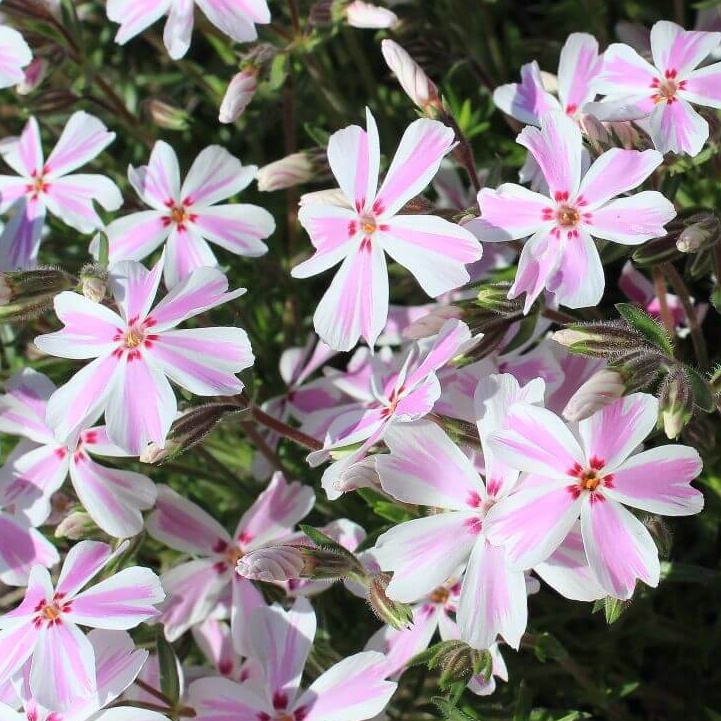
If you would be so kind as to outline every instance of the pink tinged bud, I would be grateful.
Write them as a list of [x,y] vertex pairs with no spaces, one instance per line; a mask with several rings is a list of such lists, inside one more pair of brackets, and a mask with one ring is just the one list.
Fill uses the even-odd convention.
[[77,541],[90,538],[98,535],[98,528],[89,515],[85,512],[76,511],[70,514],[59,523],[55,530],[55,538],[66,538]]
[[436,308],[431,311],[426,315],[411,323],[403,332],[403,338],[410,340],[417,340],[437,335],[446,321],[452,319],[461,319],[463,316],[463,310],[457,306],[449,305]]
[[27,95],[38,87],[47,74],[48,64],[48,60],[36,56],[24,70],[24,80],[16,86],[17,93],[21,95]]
[[398,22],[398,17],[391,11],[361,0],[355,0],[345,7],[345,15],[347,23],[354,27],[365,29],[381,29],[394,27]]
[[82,293],[85,297],[94,302],[99,303],[105,298],[108,285],[108,280],[107,271],[98,264],[89,264],[82,268],[80,275]]
[[161,128],[171,130],[182,131],[189,127],[189,116],[185,111],[177,107],[156,99],[151,99],[144,104],[145,109],[154,124]]
[[281,582],[301,578],[306,566],[306,560],[301,550],[295,546],[285,545],[280,545],[256,549],[247,553],[237,561],[236,572],[247,579],[268,582]]
[[178,448],[179,444],[171,442],[165,442],[164,448],[155,443],[150,443],[139,456],[139,460],[141,463],[152,464],[157,464],[175,453]]
[[442,110],[438,89],[435,84],[431,81],[423,70],[400,45],[389,39],[384,39],[381,44],[382,52],[388,66],[395,75],[404,91],[408,96],[418,107],[427,112],[432,108]]
[[259,169],[257,175],[258,190],[266,192],[289,188],[310,181],[314,175],[314,166],[308,154],[300,152],[292,154]]
[[235,122],[245,110],[251,101],[257,90],[257,68],[249,67],[236,74],[232,79],[227,88],[219,110],[219,122],[227,124]]
[[348,467],[335,481],[333,485],[339,492],[344,493],[361,488],[376,488],[380,487],[380,482],[376,467],[374,458],[366,458]]
[[572,422],[580,421],[589,417],[602,408],[614,402],[624,394],[625,386],[621,374],[614,370],[604,369],[595,374],[580,387],[568,402],[562,413],[563,417]]

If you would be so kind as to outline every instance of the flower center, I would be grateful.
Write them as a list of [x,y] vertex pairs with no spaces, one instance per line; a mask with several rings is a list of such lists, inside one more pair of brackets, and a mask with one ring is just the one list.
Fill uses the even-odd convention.
[[663,81],[655,77],[650,86],[656,91],[652,96],[653,102],[657,104],[664,102],[671,104],[677,100],[677,91],[685,89],[686,81],[679,81],[676,79],[677,75],[677,70],[665,70]]
[[580,221],[580,214],[576,208],[568,205],[560,205],[556,211],[556,220],[561,227],[567,228],[575,226]]
[[569,492],[577,499],[583,492],[587,492],[591,493],[591,501],[604,499],[600,492],[603,488],[613,488],[613,474],[603,474],[602,471],[605,465],[605,461],[595,456],[589,460],[587,467],[583,467],[577,463],[567,472],[578,481],[568,487]]
[[31,175],[32,181],[26,185],[26,192],[30,195],[32,199],[36,199],[41,195],[48,191],[49,187],[49,183],[45,181],[43,175],[46,171],[45,167],[42,173],[38,175],[36,171],[33,171]]
[[450,596],[448,588],[441,586],[433,590],[429,596],[430,600],[435,604],[445,604]]
[[601,482],[601,478],[599,478],[594,470],[589,470],[584,472],[581,476],[580,481],[580,486],[585,490],[591,491],[595,491]]
[[134,324],[125,331],[123,342],[124,348],[133,349],[142,344],[145,339],[145,329],[138,324]]
[[170,215],[172,222],[180,225],[186,222],[188,215],[186,209],[181,207],[174,206],[170,211]]
[[33,623],[38,629],[44,625],[49,626],[58,625],[62,623],[62,614],[71,610],[71,603],[62,601],[64,594],[56,594],[50,602],[44,600],[39,602],[35,608],[36,615]]
[[377,225],[374,218],[368,216],[364,216],[360,218],[360,228],[365,235],[371,235],[377,230]]
[[188,222],[194,222],[197,218],[197,214],[190,211],[190,207],[193,201],[189,196],[179,203],[172,199],[166,201],[165,204],[168,209],[168,215],[163,218],[163,223],[166,227],[172,224],[176,225],[178,231],[184,231]]

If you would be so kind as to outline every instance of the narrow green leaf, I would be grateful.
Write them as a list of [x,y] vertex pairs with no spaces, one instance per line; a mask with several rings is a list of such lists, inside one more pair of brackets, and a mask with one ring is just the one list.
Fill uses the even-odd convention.
[[662,326],[650,316],[639,308],[631,304],[625,303],[620,303],[615,305],[616,309],[629,325],[637,331],[650,343],[661,350],[669,357],[673,357],[673,347],[671,341]]
[[165,638],[161,629],[158,634],[157,639],[157,646],[160,677],[160,690],[167,697],[174,707],[178,705],[180,698],[180,684],[178,672],[178,663],[177,658],[172,646]]
[[688,365],[684,365],[684,371],[692,387],[694,404],[703,411],[710,412],[714,411],[716,407],[716,400],[707,379],[697,371]]

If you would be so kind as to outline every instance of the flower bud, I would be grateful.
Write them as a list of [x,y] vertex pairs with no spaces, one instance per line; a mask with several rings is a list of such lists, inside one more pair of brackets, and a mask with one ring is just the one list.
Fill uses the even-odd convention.
[[583,420],[591,416],[597,411],[614,402],[624,394],[625,386],[621,374],[614,369],[603,369],[595,374],[579,387],[570,399],[562,412],[563,417],[569,421],[574,422]]
[[24,70],[24,80],[16,86],[17,93],[21,95],[27,95],[37,88],[45,77],[48,69],[48,61],[40,57],[35,57],[31,62]]
[[666,559],[670,557],[673,544],[673,533],[669,527],[660,516],[651,515],[643,519],[643,523],[649,531],[658,549],[659,556]]
[[289,188],[312,180],[315,174],[314,164],[308,152],[297,152],[269,164],[259,169],[257,175],[258,191],[267,192]]
[[344,8],[345,19],[350,26],[363,29],[384,29],[394,27],[398,22],[398,17],[391,11],[361,0],[355,0]]
[[389,39],[384,39],[381,44],[382,52],[388,66],[395,75],[404,91],[413,102],[428,115],[434,116],[435,111],[442,111],[442,105],[438,89],[422,69],[401,46]]
[[97,526],[88,513],[80,511],[76,511],[71,513],[60,522],[57,526],[54,534],[56,538],[66,538],[76,541],[97,537],[99,530]]
[[638,247],[632,254],[631,259],[638,265],[653,265],[664,262],[672,262],[681,258],[680,253],[676,245],[676,234],[670,234],[661,238],[657,238],[649,241]]
[[360,488],[380,488],[380,482],[375,463],[375,458],[368,457],[352,465],[343,471],[333,483],[333,487],[341,493],[345,493]]
[[161,128],[179,131],[186,130],[189,126],[189,116],[187,112],[182,109],[160,100],[156,99],[150,99],[144,103],[144,109],[154,124]]
[[75,279],[63,270],[51,267],[42,267],[28,270],[11,271],[0,273],[0,321],[7,322],[19,322],[37,316],[51,307],[55,296],[62,291],[72,289],[75,285]]
[[83,267],[80,273],[81,289],[84,296],[94,302],[99,303],[105,298],[108,285],[108,275],[106,270],[97,264],[91,263]]
[[659,353],[652,350],[644,349],[623,355],[613,362],[611,367],[620,373],[627,393],[644,390],[657,381],[659,375],[664,369],[664,357]]
[[450,319],[461,319],[463,316],[463,311],[459,306],[450,305],[448,306],[441,306],[432,310],[426,315],[411,323],[403,332],[403,337],[408,340],[417,340],[437,335],[446,321]]
[[509,283],[497,283],[484,285],[479,288],[476,299],[476,304],[480,307],[505,317],[521,314],[523,310],[523,298],[508,299],[508,293],[511,287]]
[[679,236],[676,242],[677,249],[683,253],[695,253],[713,246],[721,239],[721,227],[718,219],[715,214],[709,213],[704,217],[685,228]]
[[634,351],[646,345],[643,338],[637,333],[629,329],[624,322],[616,321],[571,325],[553,334],[552,339],[567,348],[570,352],[595,357],[616,358],[624,352]]
[[688,379],[682,369],[678,367],[670,371],[666,377],[659,391],[659,423],[669,439],[675,439],[680,435],[681,431],[692,415],[693,409],[693,393]]
[[335,0],[320,0],[311,7],[309,15],[309,24],[316,27],[329,26],[333,24],[334,16],[334,8]]
[[166,440],[165,444],[162,447],[155,443],[148,444],[139,456],[139,462],[149,464],[156,464],[182,451],[180,444],[176,442]]
[[306,560],[302,552],[298,547],[290,545],[278,545],[258,549],[248,552],[237,561],[236,572],[241,576],[250,580],[269,582],[284,582],[289,580],[302,578],[306,569]]
[[249,66],[235,75],[228,85],[219,110],[219,122],[226,124],[235,122],[245,110],[251,101],[257,90],[257,83],[258,67]]
[[390,599],[385,592],[392,577],[390,573],[378,573],[369,577],[366,594],[366,598],[371,608],[379,619],[393,628],[401,630],[409,627],[412,622],[412,610],[409,605]]

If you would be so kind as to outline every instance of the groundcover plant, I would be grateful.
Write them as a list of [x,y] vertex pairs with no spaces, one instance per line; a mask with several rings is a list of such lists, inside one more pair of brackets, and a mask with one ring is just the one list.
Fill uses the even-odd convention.
[[0,721],[480,721],[721,720],[721,624],[721,123],[721,6],[715,2],[551,0],[0,0]]

